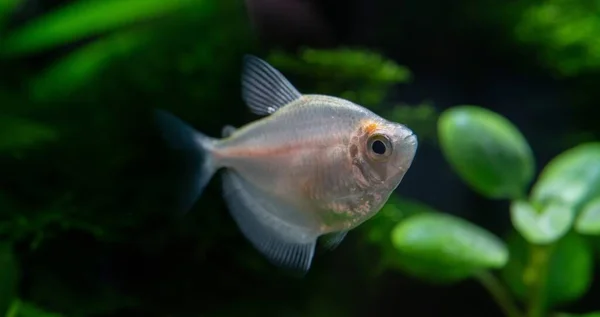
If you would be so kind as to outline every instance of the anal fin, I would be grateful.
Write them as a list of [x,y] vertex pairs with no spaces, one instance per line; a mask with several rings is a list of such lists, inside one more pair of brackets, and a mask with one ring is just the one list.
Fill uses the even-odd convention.
[[323,242],[323,247],[329,250],[333,250],[338,247],[341,242],[343,241],[346,236],[348,232],[349,231],[342,231],[338,232],[332,233],[322,236]]
[[259,251],[272,263],[278,266],[306,273],[310,268],[319,232],[309,225],[309,221],[302,223],[286,219],[285,215],[295,214],[296,219],[302,219],[300,211],[293,206],[287,205],[246,180],[233,170],[226,170],[223,174],[223,186],[225,199],[231,214],[241,231],[254,247]]

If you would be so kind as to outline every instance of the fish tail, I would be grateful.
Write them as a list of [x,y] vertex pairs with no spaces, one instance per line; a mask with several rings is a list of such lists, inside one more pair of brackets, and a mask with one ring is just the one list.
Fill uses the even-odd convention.
[[174,149],[186,152],[184,166],[186,168],[185,175],[181,184],[182,190],[179,194],[179,208],[183,213],[187,213],[204,190],[207,185],[218,168],[215,162],[213,154],[214,145],[217,141],[217,139],[209,137],[198,131],[177,117],[163,110],[155,110],[155,117],[161,133],[166,142]]

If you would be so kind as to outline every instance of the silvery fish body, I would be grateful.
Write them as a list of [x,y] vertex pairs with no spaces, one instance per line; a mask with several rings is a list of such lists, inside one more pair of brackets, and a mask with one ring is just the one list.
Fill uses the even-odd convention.
[[321,236],[329,248],[335,248],[349,231],[376,214],[399,184],[412,163],[418,144],[416,136],[406,126],[385,120],[367,109],[344,99],[320,95],[302,95],[277,70],[256,57],[245,56],[242,77],[242,96],[251,111],[265,117],[238,129],[226,125],[221,139],[210,138],[195,130],[177,118],[163,111],[158,111],[158,118],[166,138],[176,147],[191,149],[198,154],[198,166],[194,173],[195,181],[185,196],[184,207],[188,210],[217,170],[223,169],[223,191],[230,213],[247,239],[272,262],[278,265],[306,271],[310,268],[317,240]]

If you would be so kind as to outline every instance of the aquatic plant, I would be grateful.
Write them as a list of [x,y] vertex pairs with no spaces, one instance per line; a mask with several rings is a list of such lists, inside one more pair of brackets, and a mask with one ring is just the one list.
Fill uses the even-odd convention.
[[[599,200],[600,196],[600,143],[581,144],[559,155],[546,165],[532,186],[535,168],[533,154],[526,140],[516,127],[503,116],[481,107],[467,105],[453,107],[443,112],[438,121],[438,132],[441,149],[449,164],[463,181],[480,195],[490,199],[510,201],[509,213],[513,228],[503,241],[493,234],[465,220],[433,209],[421,203],[391,201],[379,217],[398,223],[393,227],[389,226],[387,231],[374,227],[366,234],[373,243],[380,243],[390,240],[386,254],[386,268],[395,268],[432,283],[454,283],[467,278],[474,278],[486,288],[508,316],[514,317],[523,316],[536,317],[545,316],[557,306],[578,300],[586,293],[594,276],[593,267],[594,258],[593,239],[600,234]],[[515,298],[524,304],[525,311],[515,302]],[[563,313],[559,316],[577,316]]]

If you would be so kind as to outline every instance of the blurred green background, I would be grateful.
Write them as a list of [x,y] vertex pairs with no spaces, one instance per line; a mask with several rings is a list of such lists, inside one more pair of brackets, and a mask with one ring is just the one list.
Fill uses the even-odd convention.
[[[519,316],[578,316],[600,310],[598,272],[600,204],[594,204],[600,185],[598,102],[600,95],[600,2],[586,0],[510,1],[376,0],[278,1],[256,0],[0,0],[0,314],[8,317],[81,316]],[[301,92],[337,95],[359,103],[385,117],[408,125],[419,135],[420,145],[414,164],[383,211],[350,234],[334,252],[318,251],[309,274],[301,280],[271,266],[242,236],[224,206],[216,177],[190,213],[183,217],[170,211],[178,191],[177,182],[189,161],[165,146],[152,119],[153,108],[168,110],[210,136],[218,136],[224,124],[240,126],[256,119],[241,101],[240,72],[243,54],[256,54],[282,71]],[[466,127],[456,123],[460,115],[471,119]]]

